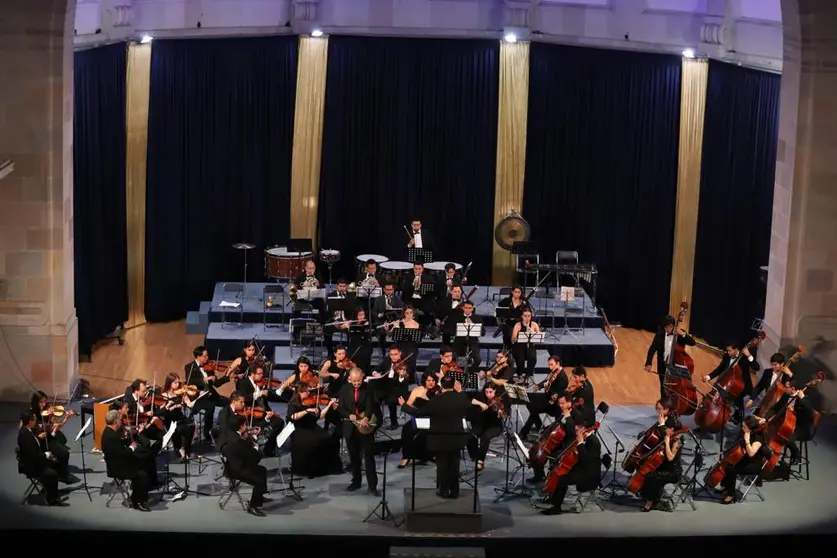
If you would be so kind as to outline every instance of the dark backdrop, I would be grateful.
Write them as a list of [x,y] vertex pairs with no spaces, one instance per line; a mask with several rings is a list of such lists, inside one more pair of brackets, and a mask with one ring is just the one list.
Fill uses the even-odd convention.
[[763,318],[765,286],[761,280],[759,267],[768,265],[776,154],[779,120],[780,76],[710,60],[704,134],[702,170],[690,330],[711,343],[720,346],[732,341],[745,342],[756,335],[751,328],[754,318]]
[[610,319],[631,327],[654,329],[668,311],[675,212],[678,154],[681,65],[680,57],[532,43],[527,150],[523,215],[532,227],[532,240],[538,243],[543,260],[554,262],[556,250],[578,250],[581,262],[599,265],[598,300]]
[[215,281],[244,280],[244,254],[231,248],[232,243],[244,241],[256,244],[256,250],[250,251],[248,281],[263,280],[263,248],[287,241],[289,230],[289,201],[298,44],[297,36],[235,39],[157,40],[154,44],[151,65],[148,147],[146,279],[146,318],[151,321],[177,320],[211,296]]
[[74,130],[73,153],[74,174],[73,191],[74,213],[73,221],[75,302],[78,321],[79,354],[90,355],[94,343],[123,323],[127,318],[126,203],[126,44],[117,44],[74,53]]
[[485,283],[490,273],[491,264],[498,108],[499,41],[344,37],[330,37],[319,213],[319,245],[342,251],[343,261],[334,274],[355,274],[354,258],[360,253],[377,253],[395,260],[406,260],[407,236],[402,226],[419,217],[436,242],[435,260],[452,260],[464,264],[474,261],[469,283]]

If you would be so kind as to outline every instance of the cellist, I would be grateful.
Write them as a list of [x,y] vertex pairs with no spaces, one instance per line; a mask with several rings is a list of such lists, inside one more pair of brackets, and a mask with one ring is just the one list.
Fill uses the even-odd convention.
[[582,492],[592,490],[598,487],[601,473],[601,444],[593,429],[592,431],[578,424],[575,428],[575,437],[574,441],[577,445],[578,461],[568,474],[560,477],[556,487],[549,500],[551,507],[540,512],[543,515],[558,515],[562,513],[562,504],[570,485],[575,485]]
[[752,396],[745,399],[745,410],[751,409],[755,403],[769,391],[772,386],[778,382],[783,386],[787,386],[790,382],[793,376],[792,372],[786,365],[785,357],[780,353],[775,353],[770,358],[771,369],[766,369],[753,390]]
[[[563,442],[556,449],[555,454],[557,455],[562,451],[572,442],[575,431],[576,424],[583,425],[584,421],[581,410],[574,408],[571,395],[565,392],[557,395],[557,404],[560,414],[558,420],[564,432]],[[528,479],[528,482],[536,484],[544,481],[545,475],[544,466],[537,463],[531,463],[534,476]]]
[[743,357],[739,363],[742,373],[744,385],[744,389],[741,394],[735,402],[737,410],[735,420],[740,423],[743,418],[744,403],[746,397],[752,397],[753,393],[753,388],[752,373],[760,370],[760,366],[754,356],[746,346],[742,351],[737,343],[729,343],[725,348],[725,352],[717,368],[707,375],[703,377],[704,382],[708,383],[722,374],[737,360],[739,356],[743,353]]
[[761,473],[765,458],[760,455],[760,451],[766,442],[766,434],[764,430],[766,423],[764,419],[752,415],[745,418],[742,425],[742,439],[739,443],[744,444],[745,455],[738,464],[726,468],[724,477],[720,483],[724,491],[724,496],[721,503],[727,505],[736,502],[736,482],[738,476],[756,475]]
[[681,435],[675,433],[683,427],[678,417],[673,414],[664,419],[665,432],[662,449],[664,453],[663,463],[653,472],[646,475],[644,482],[639,492],[640,496],[646,501],[641,510],[643,512],[650,512],[658,502],[666,484],[679,482],[682,472],[681,456],[682,446]]
[[695,346],[695,340],[689,335],[680,329],[676,327],[676,322],[674,316],[668,315],[663,318],[662,327],[655,335],[649,347],[644,368],[646,372],[650,372],[653,357],[656,353],[657,359],[657,372],[659,380],[661,398],[666,398],[668,394],[666,393],[665,384],[666,365],[673,363],[675,343],[684,347],[686,346]]

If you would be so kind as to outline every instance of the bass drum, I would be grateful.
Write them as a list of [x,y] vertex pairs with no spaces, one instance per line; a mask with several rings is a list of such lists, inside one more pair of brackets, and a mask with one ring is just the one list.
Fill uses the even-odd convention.
[[265,276],[272,279],[291,279],[296,277],[303,272],[305,262],[311,258],[312,252],[288,252],[286,247],[274,247],[265,250],[264,254],[265,264]]

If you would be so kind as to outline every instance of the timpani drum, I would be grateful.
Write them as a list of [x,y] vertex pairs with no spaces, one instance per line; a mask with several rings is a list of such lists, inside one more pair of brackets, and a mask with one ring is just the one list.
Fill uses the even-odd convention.
[[266,249],[264,254],[265,262],[265,273],[266,277],[274,279],[291,278],[295,278],[303,272],[305,262],[311,258],[313,252],[288,252],[286,247],[276,247]]
[[373,260],[377,263],[380,269],[382,263],[389,261],[389,258],[381,255],[375,254],[362,254],[357,256],[356,261],[357,259],[359,273],[362,274],[366,272],[366,264],[369,259]]
[[403,261],[386,261],[379,264],[386,281],[399,285],[407,272],[413,268],[413,264]]
[[332,249],[321,249],[319,253],[319,257],[320,261],[326,264],[333,264],[340,261],[341,257],[340,251]]
[[431,275],[438,276],[443,275],[445,267],[448,263],[452,263],[455,267],[456,272],[461,274],[463,269],[463,265],[455,262],[441,261],[435,261],[424,264],[424,269],[428,271]]

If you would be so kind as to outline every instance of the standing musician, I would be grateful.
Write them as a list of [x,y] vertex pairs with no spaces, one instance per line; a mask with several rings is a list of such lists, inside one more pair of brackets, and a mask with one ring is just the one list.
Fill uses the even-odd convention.
[[58,472],[59,465],[55,456],[47,447],[47,432],[36,428],[37,420],[40,416],[30,411],[22,414],[20,418],[21,423],[17,439],[18,457],[19,462],[18,467],[20,473],[38,480],[44,488],[47,506],[64,506],[68,505],[60,498],[58,491],[58,484],[61,474],[67,475],[66,471]]
[[377,262],[373,259],[368,259],[365,263],[365,270],[359,273],[357,277],[357,286],[371,289],[380,287],[383,281],[383,278],[380,273]]
[[449,296],[441,298],[435,312],[437,327],[442,331],[442,342],[446,345],[452,345],[456,334],[456,329],[457,317],[462,314],[463,293],[461,285],[454,285]]
[[[382,325],[387,322],[396,321],[404,307],[403,301],[395,293],[395,285],[390,282],[386,282],[383,288],[383,296],[376,298],[373,303],[373,318],[372,323],[376,326]],[[386,331],[382,329],[378,336],[380,350],[384,353],[386,342]]]
[[703,381],[708,383],[719,376],[728,369],[743,352],[743,357],[739,365],[742,371],[743,382],[745,387],[735,403],[736,407],[736,415],[733,419],[737,422],[741,422],[746,397],[752,397],[753,393],[753,385],[752,374],[760,370],[760,366],[754,356],[746,346],[742,351],[737,343],[728,343],[725,349],[725,352],[717,368],[707,375],[703,377]]
[[516,374],[514,364],[505,351],[498,351],[495,356],[495,360],[492,366],[488,369],[480,373],[480,377],[485,377],[486,383],[490,383],[497,388],[501,396],[505,395],[505,389],[504,385],[512,380]]
[[[429,459],[426,443],[426,437],[425,433],[417,429],[415,420],[409,420],[404,424],[401,435],[402,447],[402,458],[398,466],[399,470],[405,468],[411,460],[416,459],[423,466]],[[402,397],[397,401],[401,405],[406,405],[416,408],[420,408],[426,404],[441,391],[437,383],[437,376],[433,373],[425,372],[422,378],[421,384],[413,389],[406,400]]]
[[372,353],[372,348],[370,337],[369,323],[366,310],[362,308],[357,308],[352,323],[345,323],[341,326],[347,333],[348,342],[347,345],[347,352],[353,362],[360,368],[366,372],[370,369]]
[[763,448],[767,448],[767,439],[765,430],[766,422],[760,418],[752,415],[746,417],[742,423],[742,438],[738,443],[743,444],[745,453],[743,459],[734,466],[726,467],[724,476],[720,484],[724,491],[724,496],[721,503],[728,506],[737,500],[736,489],[737,476],[760,475],[765,459]]
[[[323,280],[318,276],[315,262],[308,260],[305,264],[304,272],[295,278],[293,282],[296,291],[322,288],[324,284]],[[304,311],[308,311],[312,308],[318,310],[318,320],[322,325],[327,321],[325,301],[321,298],[316,298],[312,300],[294,300],[293,315],[294,319],[300,317]],[[298,331],[293,333],[298,336]]]
[[265,360],[258,352],[258,348],[255,340],[248,340],[244,347],[242,355],[232,361],[228,370],[227,376],[234,372],[237,378],[244,377],[250,374],[251,370],[257,365],[261,366],[265,366]]
[[405,274],[401,288],[401,293],[404,304],[409,305],[418,310],[418,319],[424,327],[428,327],[432,322],[433,305],[434,295],[433,290],[422,294],[420,287],[425,284],[433,284],[432,278],[425,272],[423,263],[415,262],[411,271]]
[[529,308],[524,308],[521,313],[521,320],[513,325],[511,336],[511,341],[513,345],[513,353],[518,373],[526,380],[531,380],[534,374],[534,370],[537,363],[537,349],[536,345],[529,343],[518,343],[520,333],[537,333],[541,331],[538,323],[532,321],[533,311]]
[[229,406],[229,400],[218,393],[216,388],[228,382],[229,376],[218,378],[212,373],[208,373],[203,369],[209,360],[208,350],[203,346],[198,346],[193,351],[194,360],[184,366],[185,374],[185,384],[194,386],[199,393],[206,392],[206,394],[198,398],[193,408],[194,412],[205,412],[203,427],[204,439],[209,440],[214,421],[215,408]]
[[[457,356],[462,356],[467,358],[469,367],[477,367],[481,364],[480,349],[480,337],[455,337],[453,348]],[[455,315],[454,334],[456,333],[456,328],[457,324],[475,324],[472,331],[479,331],[480,335],[484,334],[484,328],[480,317],[476,315],[473,301],[465,299],[461,305],[462,311]]]
[[161,415],[168,429],[173,422],[176,426],[172,441],[173,446],[180,455],[182,462],[194,457],[193,448],[193,440],[196,426],[194,421],[185,416],[184,407],[192,409],[194,404],[187,394],[180,378],[175,372],[167,375],[161,395],[164,401],[161,407]]
[[695,340],[689,335],[680,329],[675,327],[676,323],[675,318],[670,315],[666,315],[662,322],[662,327],[655,335],[649,347],[644,368],[646,372],[650,372],[653,357],[656,353],[657,361],[657,370],[660,386],[660,397],[665,399],[668,395],[666,391],[665,384],[666,365],[673,363],[675,343],[683,347],[695,345]]
[[580,492],[584,492],[596,489],[600,483],[601,465],[601,444],[594,431],[586,430],[582,425],[575,425],[575,440],[578,453],[578,460],[570,472],[559,479],[556,487],[549,500],[552,507],[541,511],[541,515],[560,515],[562,511],[561,507],[570,485],[575,485]]
[[501,326],[503,341],[503,348],[512,349],[512,333],[514,325],[519,321],[524,309],[528,307],[531,311],[531,307],[523,297],[523,288],[517,285],[512,288],[510,296],[499,301],[497,308],[506,310],[509,314]]
[[55,458],[56,469],[59,474],[59,480],[68,483],[75,480],[69,473],[69,459],[71,452],[68,446],[68,441],[61,428],[66,421],[69,411],[64,410],[65,419],[55,422],[55,407],[49,404],[49,398],[43,391],[39,391],[32,395],[30,408],[37,418],[37,430],[45,432],[44,441],[45,447]]
[[423,229],[421,221],[418,219],[414,219],[411,223],[411,227],[409,233],[410,238],[406,246],[433,251],[433,245],[430,234],[427,230]]
[[[125,436],[122,430],[122,418],[119,411],[111,410],[106,413],[105,417],[106,427],[102,432],[101,447],[107,466],[108,474],[117,479],[131,480],[131,503],[133,508],[140,511],[147,512],[148,491],[156,478],[156,465],[152,465],[155,460],[141,451],[141,446],[134,440]],[[155,469],[153,476],[149,475],[150,468]]]
[[267,481],[267,471],[265,467],[259,464],[262,456],[255,441],[247,427],[247,419],[242,416],[236,416],[231,419],[230,427],[232,431],[221,451],[226,460],[227,474],[230,478],[249,484],[253,487],[252,494],[247,506],[247,512],[255,516],[264,517],[264,513],[260,509],[264,503],[272,501],[264,496],[268,492]]
[[662,419],[663,423],[661,426],[664,430],[663,441],[661,449],[664,453],[662,464],[654,471],[646,475],[642,486],[639,492],[640,497],[646,502],[640,511],[650,512],[659,501],[666,484],[675,484],[679,482],[682,472],[681,456],[683,444],[681,438],[682,434],[678,433],[682,426],[680,420],[674,413]]
[[443,299],[451,296],[451,293],[454,286],[458,285],[462,285],[467,282],[467,278],[456,271],[456,266],[452,263],[446,263],[443,274],[437,281],[435,290],[438,298]]
[[123,414],[127,415],[129,422],[133,422],[135,427],[144,422],[148,422],[147,426],[142,430],[140,441],[160,441],[164,435],[164,431],[159,428],[156,424],[148,420],[155,416],[153,404],[153,396],[150,392],[146,381],[141,379],[135,379],[126,389],[123,400]]
[[296,426],[291,438],[292,474],[311,478],[343,473],[343,466],[339,456],[340,449],[339,436],[333,435],[318,425],[318,420],[324,419],[327,413],[337,405],[336,399],[320,410],[310,399],[312,392],[307,383],[299,383],[294,386],[294,394],[288,403],[287,420]]
[[[555,450],[555,453],[551,457],[558,454],[566,448],[573,440],[576,430],[576,425],[583,422],[582,410],[574,408],[571,394],[562,392],[557,394],[557,403],[558,415],[557,420],[563,430],[563,440]],[[535,475],[526,481],[533,483],[540,483],[544,481],[545,477],[544,465],[536,462],[531,462],[530,465]]]
[[363,384],[364,373],[359,369],[355,368],[349,372],[349,384],[342,387],[339,396],[338,408],[341,416],[344,420],[343,427],[343,434],[350,457],[352,480],[346,490],[355,491],[361,487],[362,458],[366,474],[369,493],[378,497],[376,464],[373,449],[374,431],[365,435],[358,429],[370,426],[370,421],[375,414],[376,403],[373,391]]
[[[355,363],[347,357],[347,350],[342,346],[337,346],[334,351],[334,357],[324,361],[319,373],[321,379],[326,383],[325,388],[325,393],[331,398],[337,398],[342,387],[347,383],[350,370],[355,367]],[[338,431],[342,431],[342,419],[337,409],[332,406],[327,411],[324,418],[326,425],[332,425],[336,427]]]
[[[329,354],[333,353],[335,344],[332,334],[347,331],[351,324],[349,321],[354,313],[354,307],[345,311],[339,310],[332,313],[328,318],[329,325],[325,325],[323,329],[324,335],[324,344]],[[355,306],[358,301],[351,299],[347,291],[347,284],[345,279],[340,278],[337,282],[336,289],[328,293],[328,300],[353,300],[350,305]]]
[[477,396],[477,400],[487,405],[475,418],[473,422],[473,435],[468,441],[468,450],[470,458],[476,461],[476,470],[481,471],[484,467],[484,463],[491,440],[501,435],[504,431],[504,421],[507,417],[508,411],[501,399],[497,394],[497,390],[491,383],[485,383],[481,394]]
[[276,452],[276,437],[284,427],[284,420],[272,410],[268,400],[269,391],[263,367],[258,366],[252,370],[250,375],[239,380],[236,386],[236,391],[244,397],[245,408],[250,407],[263,409],[265,413],[263,418],[254,421],[258,427],[267,426],[266,439],[264,454],[272,457]]
[[441,393],[419,408],[405,404],[403,408],[405,412],[416,417],[430,417],[430,426],[427,436],[427,449],[434,454],[437,468],[437,494],[444,498],[459,498],[459,479],[460,453],[467,443],[468,436],[462,422],[469,414],[474,404],[484,410],[488,408],[485,403],[472,399],[464,393],[455,391],[453,378],[445,375],[440,381]]
[[[533,393],[529,394],[530,401],[527,405],[529,416],[519,434],[521,438],[526,439],[533,427],[537,430],[542,429],[541,413],[545,413],[552,417],[556,417],[556,408],[557,396],[565,391],[568,386],[568,378],[563,369],[560,357],[556,355],[551,355],[548,360],[549,373],[543,381],[533,386]],[[542,389],[543,393],[537,393]]]
[[588,379],[586,370],[581,366],[574,368],[569,380],[567,390],[572,395],[573,405],[581,407],[583,419],[582,426],[591,426],[595,421],[596,408],[594,402],[594,393],[592,384]]

